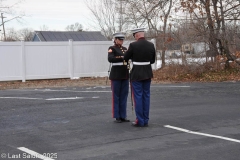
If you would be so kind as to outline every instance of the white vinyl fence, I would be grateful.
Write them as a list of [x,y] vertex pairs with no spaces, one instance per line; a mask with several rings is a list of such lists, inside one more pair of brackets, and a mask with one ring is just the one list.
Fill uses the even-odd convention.
[[[24,82],[27,80],[42,79],[69,78],[73,79],[75,77],[101,77],[108,76],[109,63],[107,59],[107,52],[109,46],[113,45],[113,41],[97,41],[77,42],[69,40],[69,42],[4,42],[0,43],[0,81],[7,81],[20,80]],[[129,43],[126,42],[125,45],[127,48]]]

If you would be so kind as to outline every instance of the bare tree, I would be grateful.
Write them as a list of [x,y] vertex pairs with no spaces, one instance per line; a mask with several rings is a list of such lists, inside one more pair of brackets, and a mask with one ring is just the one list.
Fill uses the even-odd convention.
[[[127,20],[128,24],[137,27],[143,27],[141,26],[147,27],[149,31],[148,30],[149,37],[153,38],[157,38],[157,43],[158,43],[157,48],[161,48],[162,52],[162,67],[166,66],[165,65],[165,57],[166,43],[167,45],[169,38],[168,40],[169,35],[167,32],[168,28],[166,27],[169,25],[168,21],[171,11],[173,5],[173,1],[171,0],[150,0],[152,1],[146,0],[128,0],[127,7],[126,5],[127,11],[126,13],[128,18]],[[160,46],[158,42],[159,42],[163,43]]]
[[165,67],[165,56],[166,44],[165,46],[166,42],[166,32],[168,21],[169,16],[172,8],[173,1],[171,0],[163,0],[165,1],[160,1],[159,7],[160,7],[162,15],[163,15],[163,43],[162,58],[162,67]]
[[127,18],[126,17],[126,22],[130,28],[134,28],[147,27],[149,30],[150,37],[154,37],[157,35],[151,31],[154,29],[157,29],[159,24],[156,20],[156,16],[157,17],[159,16],[154,13],[156,7],[155,6],[154,1],[142,0],[128,0],[127,2],[126,9],[125,13]]
[[18,35],[18,32],[13,28],[11,28],[6,31],[6,36],[4,41],[20,41],[20,39]]
[[6,5],[5,0],[0,0],[0,12],[2,13],[6,13],[6,14],[21,18],[21,17],[25,15],[23,12],[19,13],[21,12],[16,12],[15,8],[19,6],[18,5],[22,3],[23,2],[25,1],[23,0],[18,0],[13,3],[7,4]]
[[45,25],[41,25],[43,26],[40,26],[40,30],[43,31],[49,31],[49,27]]
[[95,22],[94,24],[102,31],[103,35],[109,39],[110,41],[112,38],[112,34],[118,31],[125,31],[128,29],[125,22],[125,18],[123,13],[125,12],[125,4],[127,0],[85,0],[85,2],[87,6],[90,10],[91,11],[94,18],[93,22]]
[[[4,41],[7,37],[5,29],[5,23],[6,23],[12,20],[16,20],[20,22],[21,22],[20,20],[26,15],[23,13],[19,13],[14,10],[20,3],[24,1],[25,0],[19,0],[14,3],[7,5],[6,4],[4,0],[0,0],[0,7],[1,17],[1,21],[0,26],[2,26],[2,30],[4,35]],[[6,15],[11,15],[10,20],[8,16],[7,18]],[[8,36],[8,40],[9,38],[10,37],[12,36]]]
[[74,24],[68,25],[65,29],[65,30],[70,31],[82,31],[83,30],[83,26],[79,23],[77,22]]
[[20,39],[24,41],[32,41],[33,35],[34,37],[34,33],[33,29],[27,28],[25,28],[18,31],[19,40]]
[[196,19],[205,19],[206,29],[210,50],[213,56],[220,55],[226,55],[227,59],[226,67],[228,67],[229,62],[230,60],[234,60],[234,56],[231,55],[231,52],[229,46],[230,46],[231,38],[227,36],[226,24],[232,21],[234,21],[239,20],[240,16],[240,3],[235,0],[181,0],[181,4],[183,8],[189,12],[194,14]]

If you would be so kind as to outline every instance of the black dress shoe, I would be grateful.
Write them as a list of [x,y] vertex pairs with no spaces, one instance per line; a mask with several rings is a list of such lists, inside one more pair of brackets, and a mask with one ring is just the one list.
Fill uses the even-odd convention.
[[122,122],[129,122],[131,121],[125,118],[120,118]]
[[148,124],[145,124],[144,127],[148,127]]
[[117,119],[113,122],[118,123],[122,123],[121,119],[119,118],[115,118]]
[[135,122],[132,122],[132,126],[135,127],[143,127],[145,126],[141,126]]

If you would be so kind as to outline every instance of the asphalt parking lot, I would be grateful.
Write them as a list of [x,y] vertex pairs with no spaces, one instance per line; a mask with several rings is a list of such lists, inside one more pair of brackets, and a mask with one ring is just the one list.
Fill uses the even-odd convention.
[[[239,160],[240,154],[240,82],[222,82],[220,83],[190,83],[168,84],[155,84],[151,86],[151,103],[149,127],[132,127],[130,123],[122,123],[118,124],[113,122],[111,106],[111,90],[109,86],[84,87],[74,88],[19,89],[7,90],[0,90],[0,159],[23,159],[33,160],[37,159],[50,160],[137,160],[150,160],[154,159],[167,160]],[[132,113],[130,96],[128,102],[128,119],[134,121],[136,116]]]

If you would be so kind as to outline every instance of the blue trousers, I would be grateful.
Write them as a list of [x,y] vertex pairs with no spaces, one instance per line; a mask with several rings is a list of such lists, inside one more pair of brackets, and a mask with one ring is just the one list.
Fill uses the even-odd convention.
[[127,79],[123,79],[125,80],[111,80],[112,98],[112,114],[113,118],[126,118],[127,116],[126,110],[127,106],[127,100],[129,89],[129,80]]
[[151,79],[147,79],[147,80],[136,81],[132,81],[131,83],[133,99],[135,107],[136,118],[136,122],[139,126],[143,126],[148,124],[149,118],[150,100],[150,91]]

